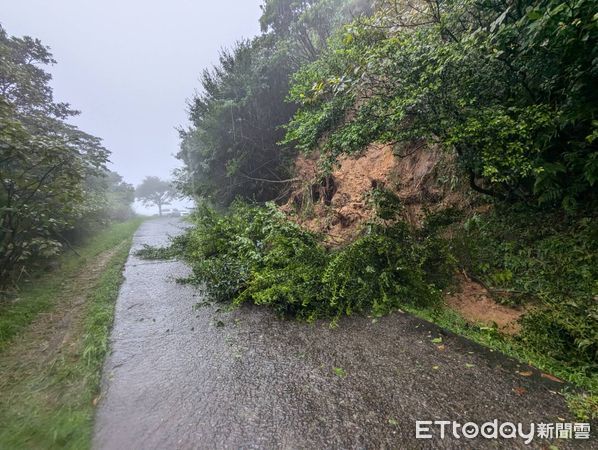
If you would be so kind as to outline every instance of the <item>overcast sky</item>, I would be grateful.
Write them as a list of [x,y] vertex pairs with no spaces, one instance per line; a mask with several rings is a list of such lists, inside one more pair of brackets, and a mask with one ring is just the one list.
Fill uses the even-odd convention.
[[2,2],[0,21],[10,35],[38,37],[50,48],[57,62],[51,69],[55,99],[69,103],[83,113],[72,121],[84,131],[104,139],[104,144],[112,153],[110,168],[123,175],[127,182],[137,185],[147,174],[167,178],[179,162],[172,156],[178,150],[178,135],[174,127],[187,124],[186,101],[199,86],[198,77],[203,69],[216,63],[221,48],[231,46],[237,40],[258,34],[261,0],[8,0]]

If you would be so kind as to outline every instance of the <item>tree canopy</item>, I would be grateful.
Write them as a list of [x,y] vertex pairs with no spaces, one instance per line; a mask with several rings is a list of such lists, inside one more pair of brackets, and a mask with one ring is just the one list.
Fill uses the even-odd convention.
[[158,177],[152,176],[147,176],[135,190],[135,197],[141,201],[145,206],[154,206],[158,207],[159,215],[162,216],[162,210],[163,206],[169,205],[171,200],[173,200],[176,196],[176,192],[170,182],[162,180]]
[[[10,37],[0,26],[0,289],[10,283],[13,275],[20,273],[36,258],[54,255],[67,243],[65,236],[77,227],[94,224],[105,209],[109,190],[114,186],[113,180],[97,181],[110,175],[105,166],[110,155],[99,139],[64,121],[77,113],[68,104],[55,102],[50,85],[51,77],[44,67],[55,62],[49,50],[38,39]],[[118,208],[129,209],[131,195],[118,198]]]
[[295,154],[294,147],[280,144],[285,134],[282,126],[288,122],[296,111],[296,104],[287,101],[290,76],[304,64],[315,60],[324,49],[328,38],[338,25],[364,9],[365,2],[337,0],[303,1],[270,0],[264,3],[261,24],[264,33],[253,40],[238,42],[232,49],[223,51],[218,65],[211,70],[204,71],[201,77],[201,91],[189,103],[190,128],[180,130],[182,142],[178,157],[185,162],[186,169],[181,175],[187,192],[209,199],[218,204],[227,205],[238,196],[259,201],[272,200],[284,194],[286,183],[291,176],[291,162]]

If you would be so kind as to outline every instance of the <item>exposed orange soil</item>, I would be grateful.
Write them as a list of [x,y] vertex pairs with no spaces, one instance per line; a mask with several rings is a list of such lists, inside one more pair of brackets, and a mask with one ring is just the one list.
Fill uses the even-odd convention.
[[442,188],[437,184],[435,173],[440,165],[450,170],[451,162],[449,157],[434,147],[412,144],[403,149],[395,149],[390,145],[373,144],[358,156],[340,158],[330,177],[323,181],[318,178],[318,154],[308,158],[300,155],[295,164],[295,175],[303,181],[296,183],[288,203],[281,208],[306,229],[325,234],[328,245],[342,245],[351,241],[360,233],[364,223],[373,218],[372,205],[368,203],[367,194],[377,187],[388,189],[397,195],[404,207],[404,219],[417,227],[424,215],[424,208],[432,209],[463,203],[462,195]]
[[459,292],[451,293],[445,296],[445,302],[448,307],[456,311],[467,320],[473,323],[483,324],[491,326],[495,324],[501,332],[509,334],[517,334],[520,329],[520,325],[518,321],[525,312],[522,308],[515,308],[499,304],[492,299],[488,291],[480,284],[463,276],[459,278]]

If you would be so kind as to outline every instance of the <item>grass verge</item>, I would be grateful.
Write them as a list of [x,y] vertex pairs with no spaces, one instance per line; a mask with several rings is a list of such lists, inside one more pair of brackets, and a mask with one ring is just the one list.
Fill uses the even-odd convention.
[[35,319],[40,313],[51,310],[54,305],[54,299],[61,294],[65,286],[69,284],[85,264],[107,250],[114,248],[120,243],[129,238],[139,226],[143,219],[137,218],[122,223],[114,224],[91,238],[86,244],[76,248],[79,256],[70,251],[57,259],[59,270],[43,274],[21,284],[16,298],[0,305],[0,353],[9,344],[10,340]]
[[[27,310],[30,320],[22,321],[18,333],[0,355],[0,449],[85,449],[90,447],[91,442],[94,408],[99,391],[102,365],[107,352],[115,302],[123,279],[122,270],[128,255],[133,234],[141,221],[137,220],[116,226],[98,236],[81,251],[88,262],[87,266],[74,265],[69,257],[64,264],[69,270],[55,280],[47,279],[42,280],[52,295],[38,285],[22,291],[26,303],[35,302],[35,295],[43,291],[43,301],[55,303],[51,314],[39,314],[41,310],[33,307]],[[101,267],[95,275],[89,276],[89,267],[97,263]],[[39,317],[30,317],[37,311]]]

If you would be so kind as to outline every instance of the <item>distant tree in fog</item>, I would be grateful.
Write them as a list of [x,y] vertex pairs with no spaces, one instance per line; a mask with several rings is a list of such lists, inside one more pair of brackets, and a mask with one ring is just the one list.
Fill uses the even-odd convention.
[[167,181],[162,180],[158,177],[152,176],[148,176],[143,181],[136,189],[135,196],[139,200],[146,206],[157,206],[159,211],[159,215],[162,216],[162,207],[170,204],[170,201],[176,197],[176,193],[171,183]]

